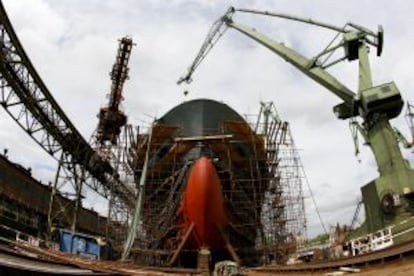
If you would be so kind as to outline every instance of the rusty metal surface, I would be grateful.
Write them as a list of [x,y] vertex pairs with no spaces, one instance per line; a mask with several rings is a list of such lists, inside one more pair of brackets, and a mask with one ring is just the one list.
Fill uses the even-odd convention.
[[[4,156],[0,154],[0,198],[4,198],[9,199],[14,207],[16,212],[22,208],[26,210],[32,217],[39,216],[39,224],[46,224],[49,199],[50,199],[51,187],[43,184],[31,176],[28,172],[29,171],[18,164],[14,163]],[[106,218],[100,215],[95,211],[83,208],[79,210],[78,226],[80,230],[92,233],[101,234],[101,235],[105,233]],[[58,194],[56,196],[60,201],[66,205],[74,205],[74,202]],[[56,208],[61,207],[56,202]]]
[[0,253],[0,267],[7,267],[13,271],[17,273],[24,271],[38,272],[40,273],[62,275],[107,275],[109,274],[97,273],[87,269],[82,269],[74,267],[43,262],[39,261],[31,260],[9,254],[4,253]]
[[63,264],[72,265],[81,268],[81,269],[95,272],[106,273],[103,275],[150,275],[154,276],[169,275],[197,275],[199,274],[197,270],[154,267],[138,266],[130,263],[117,261],[102,261],[87,259],[82,257],[56,251],[31,246],[27,244],[19,242],[10,241],[10,244],[20,249],[46,259],[57,261]]

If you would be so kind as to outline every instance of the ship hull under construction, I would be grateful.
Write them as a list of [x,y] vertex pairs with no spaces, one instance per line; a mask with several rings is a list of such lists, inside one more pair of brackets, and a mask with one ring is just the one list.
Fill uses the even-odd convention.
[[[137,168],[142,167],[148,143],[150,143],[149,165],[143,205],[143,230],[136,248],[136,258],[142,258],[144,252],[158,252],[161,256],[159,262],[173,265],[196,266],[200,250],[209,250],[211,263],[225,259],[229,259],[246,264],[253,264],[258,262],[256,251],[257,239],[263,239],[262,218],[261,216],[265,192],[269,186],[269,171],[266,165],[266,153],[263,137],[257,135],[239,114],[223,103],[205,99],[187,101],[175,107],[158,120],[153,128],[151,142],[146,135],[141,135],[138,143],[135,164]],[[140,172],[135,176],[140,177]]]
[[210,249],[217,250],[224,249],[224,238],[223,234],[228,224],[220,182],[214,166],[211,160],[205,157],[201,157],[200,159],[196,160],[188,177],[179,212],[182,212],[182,238],[188,232],[187,244],[187,248],[192,249]]

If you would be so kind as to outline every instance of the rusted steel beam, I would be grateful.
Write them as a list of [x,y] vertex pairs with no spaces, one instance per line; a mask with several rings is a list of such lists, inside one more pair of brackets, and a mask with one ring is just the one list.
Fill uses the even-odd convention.
[[234,261],[239,265],[241,265],[241,261],[236,252],[234,248],[230,242],[228,236],[224,231],[221,226],[217,225],[217,228],[219,231],[227,249]]
[[179,245],[175,251],[170,261],[169,260],[169,265],[173,265],[176,261],[179,255],[179,254],[187,241],[194,228],[195,224],[192,222],[186,232],[181,241]]

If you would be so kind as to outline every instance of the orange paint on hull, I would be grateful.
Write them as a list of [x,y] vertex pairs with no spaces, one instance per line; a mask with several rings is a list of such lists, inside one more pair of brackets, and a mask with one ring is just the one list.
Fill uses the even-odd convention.
[[228,224],[224,205],[224,201],[219,177],[211,160],[205,157],[202,157],[195,162],[187,179],[187,184],[182,202],[183,226],[183,234],[193,222],[194,228],[186,244],[186,248],[193,249],[207,248],[214,249],[223,249],[225,245],[218,228],[224,229]]

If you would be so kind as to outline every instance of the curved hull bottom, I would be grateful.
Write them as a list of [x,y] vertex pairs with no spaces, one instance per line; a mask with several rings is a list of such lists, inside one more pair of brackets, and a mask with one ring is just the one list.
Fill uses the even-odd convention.
[[181,205],[182,215],[182,230],[181,237],[186,239],[184,248],[194,250],[199,250],[203,249],[216,250],[220,251],[226,249],[225,236],[225,230],[228,224],[220,181],[215,168],[211,160],[205,157],[200,157],[193,165],[189,174]]

